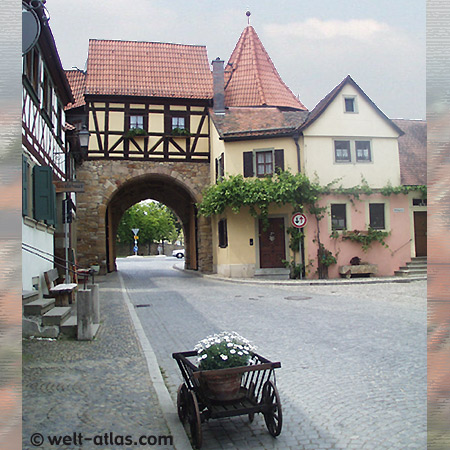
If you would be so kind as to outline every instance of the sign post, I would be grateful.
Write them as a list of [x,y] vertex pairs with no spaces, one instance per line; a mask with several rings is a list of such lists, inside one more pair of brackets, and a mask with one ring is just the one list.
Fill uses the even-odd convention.
[[[300,213],[295,213],[292,217],[291,222],[294,227],[300,229],[306,226],[307,221],[307,217],[304,214]],[[299,253],[300,275],[300,279],[302,279],[302,267],[303,263],[302,252],[302,241],[300,237],[299,242]]]
[[134,235],[134,246],[133,250],[136,257],[137,256],[138,248],[137,242],[139,238],[137,235],[139,231],[139,228],[133,228],[132,231]]

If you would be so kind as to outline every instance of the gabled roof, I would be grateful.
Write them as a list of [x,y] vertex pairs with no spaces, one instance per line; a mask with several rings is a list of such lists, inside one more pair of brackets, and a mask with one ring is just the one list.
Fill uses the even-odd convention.
[[386,121],[402,136],[403,132],[391,119],[389,119],[376,105],[364,92],[351,77],[349,74],[348,76],[320,101],[310,113],[307,119],[299,128],[299,130],[305,129],[321,116],[321,115],[336,97],[346,84],[351,84],[360,94],[364,98],[368,101],[379,115]]
[[395,119],[392,121],[404,131],[404,135],[398,139],[400,163],[401,184],[414,186],[427,184],[427,125],[425,120],[415,120]]
[[282,80],[253,27],[249,25],[243,31],[225,68],[225,103],[226,107],[249,106],[276,106],[306,110],[305,106],[300,102]]
[[211,108],[210,113],[212,119],[221,139],[228,141],[232,140],[264,138],[286,136],[290,136],[304,119],[308,111],[292,110],[288,111],[273,107],[232,107],[227,109],[225,114],[215,114]]
[[86,94],[99,95],[121,95],[132,96],[165,97],[188,99],[211,99],[213,94],[212,83],[212,76],[205,46],[198,46],[166,43],[102,40],[89,40],[89,47],[86,84]]
[[65,72],[71,88],[73,96],[75,100],[73,103],[69,103],[65,108],[65,110],[76,108],[85,105],[85,100],[84,95],[86,87],[86,75],[84,71],[76,69],[74,70],[66,70]]

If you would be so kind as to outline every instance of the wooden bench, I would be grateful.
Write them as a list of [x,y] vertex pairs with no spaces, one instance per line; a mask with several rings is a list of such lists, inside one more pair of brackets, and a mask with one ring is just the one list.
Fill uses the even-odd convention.
[[368,275],[371,277],[377,273],[378,269],[377,264],[362,264],[358,265],[345,265],[339,267],[339,271],[340,275],[349,278],[353,275]]
[[48,291],[48,295],[45,295],[45,297],[55,298],[55,306],[67,306],[74,301],[74,295],[77,288],[77,283],[68,283],[70,284],[62,283],[58,284],[56,283],[59,278],[58,270],[55,268],[43,273],[45,281]]

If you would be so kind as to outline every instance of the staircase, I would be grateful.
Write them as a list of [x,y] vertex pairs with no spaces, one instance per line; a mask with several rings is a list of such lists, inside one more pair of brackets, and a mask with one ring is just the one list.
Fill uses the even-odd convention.
[[24,337],[31,337],[58,338],[61,334],[66,336],[76,338],[77,334],[77,322],[74,308],[75,304],[67,307],[55,307],[55,298],[42,298],[37,290],[27,291],[22,293],[23,314],[22,329],[22,333]]
[[412,258],[410,262],[406,263],[406,266],[399,267],[399,270],[395,271],[395,275],[401,277],[426,279],[427,275],[427,257],[426,256],[422,257],[418,257]]

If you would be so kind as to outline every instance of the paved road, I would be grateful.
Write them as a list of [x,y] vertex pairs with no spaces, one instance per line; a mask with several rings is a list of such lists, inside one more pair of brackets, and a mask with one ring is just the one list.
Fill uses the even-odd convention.
[[267,432],[261,415],[250,425],[246,417],[211,421],[203,425],[204,449],[308,449],[313,450],[346,449],[389,450],[426,449],[426,282],[375,284],[336,286],[277,286],[236,284],[202,277],[172,269],[176,258],[127,258],[118,261],[118,267],[129,295],[157,357],[173,399],[181,379],[177,366],[171,357],[172,352],[191,350],[198,340],[211,333],[227,330],[235,330],[256,344],[261,354],[272,360],[281,360],[282,368],[278,370],[277,381],[283,407],[284,421],[282,434],[275,440]]

